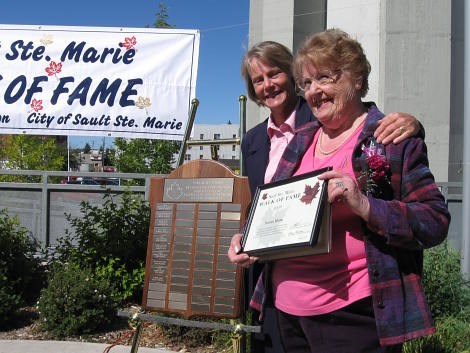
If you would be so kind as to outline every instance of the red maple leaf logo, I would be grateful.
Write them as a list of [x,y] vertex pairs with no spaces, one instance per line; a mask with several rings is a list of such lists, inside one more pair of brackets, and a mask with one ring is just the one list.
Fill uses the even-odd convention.
[[33,99],[31,104],[30,105],[31,108],[36,112],[38,112],[43,109],[42,102],[44,101],[40,100]]
[[268,196],[267,192],[266,194],[265,192],[262,196],[262,199],[265,200],[266,200],[266,199]]
[[306,204],[311,204],[312,201],[316,196],[319,190],[319,183],[317,180],[317,183],[312,187],[309,185],[305,185],[304,195],[301,197],[300,201]]
[[53,75],[57,77],[57,74],[61,72],[62,68],[62,62],[59,62],[57,63],[53,61],[51,61],[49,65],[45,70],[47,72],[48,76],[53,76]]
[[136,44],[137,44],[136,37],[134,36],[130,37],[126,37],[124,41],[125,42],[119,43],[128,50],[133,49]]

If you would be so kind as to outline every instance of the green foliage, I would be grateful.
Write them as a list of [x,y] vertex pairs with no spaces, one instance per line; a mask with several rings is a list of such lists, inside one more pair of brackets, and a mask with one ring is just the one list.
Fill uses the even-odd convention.
[[142,293],[145,274],[145,265],[142,261],[139,266],[129,271],[119,258],[108,258],[96,264],[95,272],[97,276],[107,279],[110,283],[114,283],[115,291],[114,289],[113,296],[117,299],[118,303],[123,303],[131,301],[140,301],[142,297]]
[[111,323],[116,315],[117,304],[113,296],[113,289],[111,283],[103,277],[94,275],[92,270],[73,262],[62,265],[52,265],[48,288],[43,289],[38,305],[41,327],[58,337],[97,332]]
[[6,270],[2,260],[0,263],[0,329],[7,328],[11,325],[21,306],[21,299],[19,295],[14,293],[14,290],[10,284],[8,278],[6,274]]
[[179,143],[174,141],[142,139],[136,139],[130,140],[122,138],[116,138],[114,143],[116,147],[116,153],[110,156],[112,163],[120,172],[137,173],[166,174],[172,170],[173,155],[179,150]]
[[[159,5],[159,10],[156,14],[156,20],[153,24],[153,27],[158,28],[174,28],[175,26],[168,23],[168,19],[169,17],[167,11],[167,7],[164,3],[160,2]],[[149,27],[148,25],[145,27]]]
[[460,271],[460,256],[458,252],[450,247],[448,243],[444,243],[431,249],[426,250],[424,257],[424,264],[423,283],[430,308],[434,318],[437,319],[454,315],[458,315],[466,307],[470,305],[470,292],[468,284],[463,277]]
[[79,151],[71,149],[69,152],[68,156],[69,157],[64,159],[64,164],[62,170],[78,170],[80,166],[79,155]]
[[[58,147],[54,138],[28,135],[12,135],[5,143],[6,167],[10,169],[31,170],[61,170],[64,164],[66,154],[66,150],[62,147]],[[6,175],[2,177],[2,181],[24,181],[25,178],[28,181],[38,181],[37,178],[28,178],[25,176],[10,176]]]
[[84,147],[83,152],[86,154],[90,153],[91,149],[91,147],[89,143],[87,142]]
[[5,208],[0,211],[0,321],[0,325],[13,321],[15,315],[22,305],[31,303],[38,299],[40,289],[43,284],[44,274],[40,265],[40,260],[34,256],[38,249],[29,239],[27,229],[21,226],[17,218],[18,217],[10,218]]
[[437,333],[432,337],[437,341],[443,344],[446,352],[452,353],[457,352],[461,353],[465,350],[470,350],[470,311],[466,313],[463,312],[457,315],[444,318],[437,323]]
[[115,297],[124,300],[140,298],[142,293],[149,227],[150,213],[150,208],[147,202],[140,196],[127,191],[120,195],[120,199],[116,200],[117,196],[112,194],[108,191],[103,197],[104,201],[102,206],[93,206],[86,202],[81,202],[81,216],[73,219],[67,214],[67,218],[74,229],[74,234],[67,232],[65,236],[60,239],[54,255],[55,261],[62,263],[70,261],[92,269],[115,284]]
[[437,332],[433,335],[405,343],[403,353],[459,353],[470,352],[470,290],[469,285],[460,272],[460,257],[457,251],[451,248],[447,242],[426,251],[424,255],[424,264],[423,283],[432,314],[436,321]]
[[414,341],[407,342],[404,346],[403,353],[459,353],[470,352],[470,320],[469,313],[466,314],[441,318],[437,323],[437,331],[434,335],[420,338]]

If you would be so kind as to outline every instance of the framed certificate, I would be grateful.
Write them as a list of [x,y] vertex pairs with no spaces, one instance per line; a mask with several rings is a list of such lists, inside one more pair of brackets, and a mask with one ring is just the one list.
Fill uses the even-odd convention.
[[331,239],[330,206],[326,199],[328,180],[318,180],[318,175],[332,168],[328,167],[280,181],[266,184],[258,187],[253,199],[244,235],[242,239],[242,251],[250,255],[259,257],[261,262],[285,258],[327,253],[331,250]]

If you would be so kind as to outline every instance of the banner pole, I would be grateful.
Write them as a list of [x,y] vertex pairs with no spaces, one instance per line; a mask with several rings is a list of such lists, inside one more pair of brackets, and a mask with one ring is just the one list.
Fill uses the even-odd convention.
[[[70,150],[69,139],[69,135],[67,135],[67,172],[70,172]],[[67,178],[68,180],[69,182],[70,180],[70,176],[69,174]]]
[[240,95],[239,98],[239,111],[240,129],[239,133],[240,137],[240,158],[239,156],[240,164],[240,175],[244,175],[243,164],[243,157],[241,151],[241,147],[242,141],[246,132],[246,103],[247,99],[245,95]]
[[199,103],[198,99],[193,99],[191,103],[191,108],[187,126],[186,127],[185,133],[182,141],[178,159],[177,163],[177,167],[181,166],[184,162],[184,158],[187,146],[187,141],[189,140],[193,125],[197,109]]

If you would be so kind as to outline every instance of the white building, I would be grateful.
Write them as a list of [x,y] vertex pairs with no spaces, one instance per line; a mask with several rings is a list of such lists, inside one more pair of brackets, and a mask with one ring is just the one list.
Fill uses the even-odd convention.
[[239,163],[240,151],[240,147],[238,143],[221,144],[217,144],[215,140],[234,139],[239,139],[240,135],[239,124],[232,124],[230,121],[226,124],[194,124],[192,136],[189,141],[204,141],[204,144],[198,145],[193,145],[189,144],[186,150],[185,157],[185,162],[198,159],[212,159],[212,154],[210,141],[214,141],[213,145],[216,146],[218,159],[222,162],[231,160],[235,163]]

